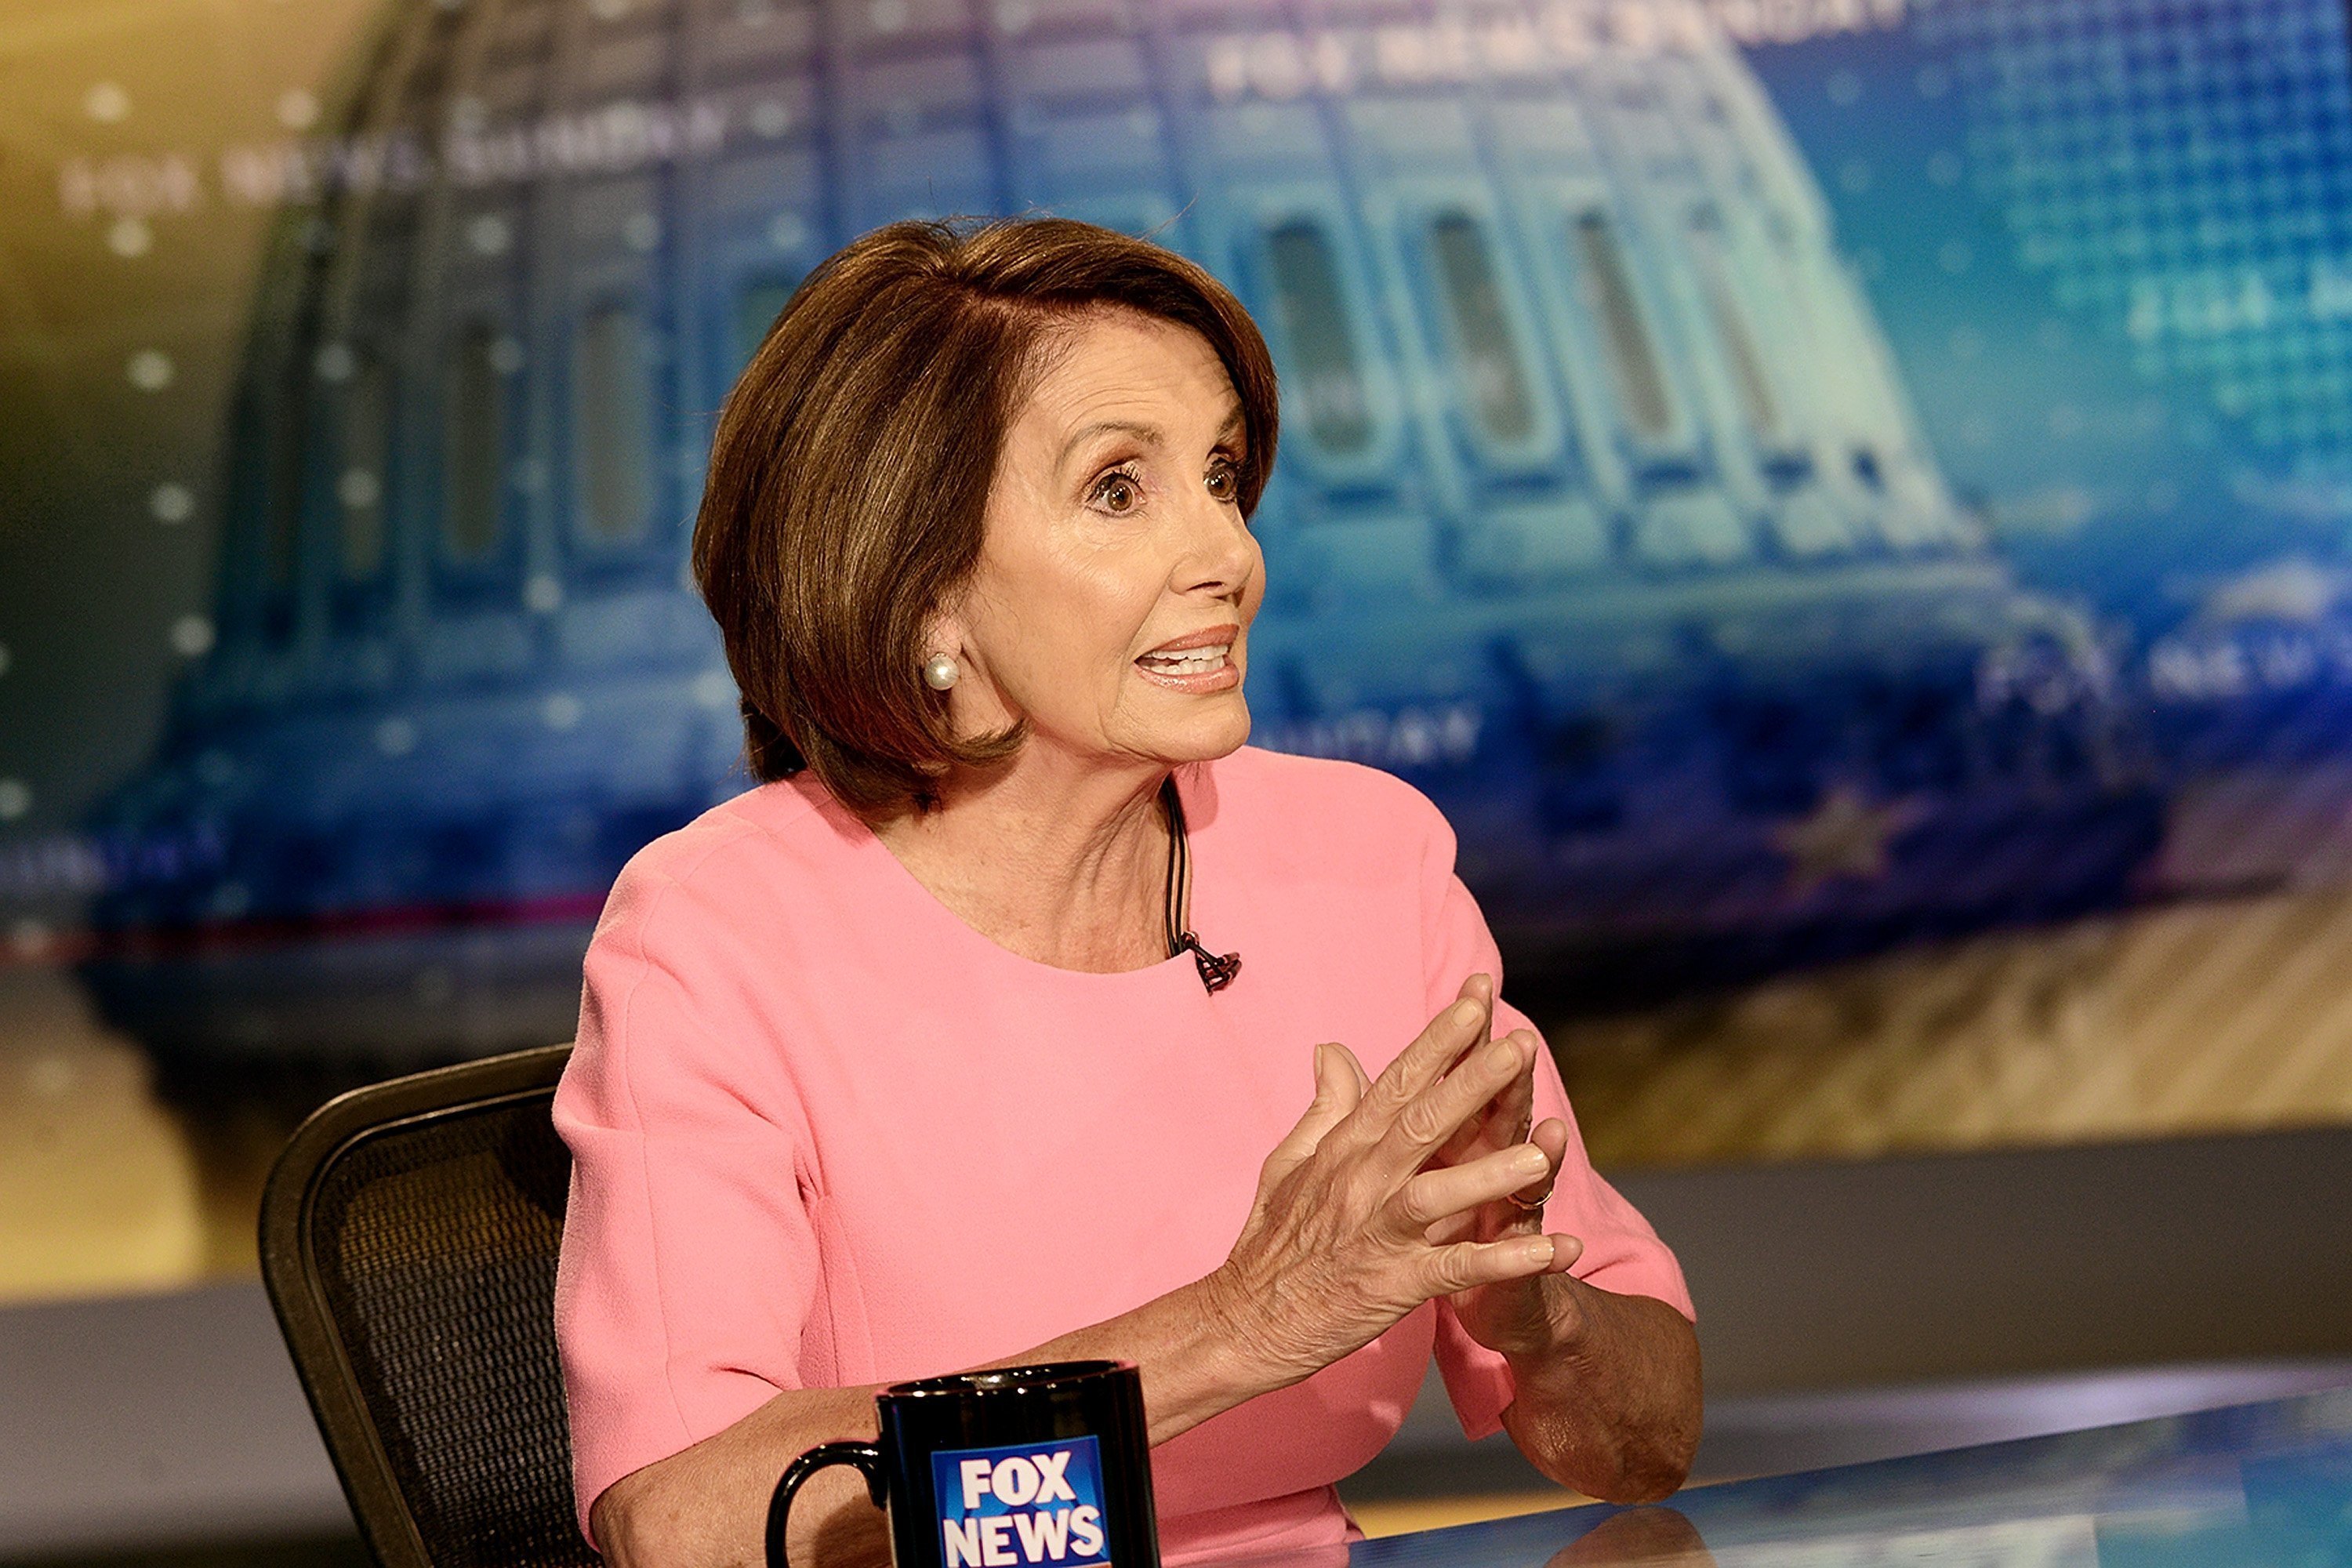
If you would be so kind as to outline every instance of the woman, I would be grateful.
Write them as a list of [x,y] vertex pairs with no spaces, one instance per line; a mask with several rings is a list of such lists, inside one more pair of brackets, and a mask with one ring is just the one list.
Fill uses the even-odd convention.
[[[740,689],[755,787],[644,849],[616,882],[588,956],[579,1042],[555,1105],[576,1163],[557,1295],[583,1529],[623,1568],[754,1563],[767,1493],[789,1458],[821,1441],[873,1432],[875,1384],[980,1363],[1113,1354],[1142,1367],[1167,1559],[1339,1542],[1352,1530],[1332,1488],[1393,1435],[1433,1352],[1470,1434],[1501,1427],[1560,1483],[1611,1499],[1654,1499],[1680,1483],[1698,1432],[1697,1366],[1686,1292],[1670,1253],[1586,1162],[1556,1072],[1526,1019],[1495,1000],[1495,945],[1453,866],[1447,825],[1410,786],[1367,768],[1245,750],[1247,632],[1265,589],[1249,518],[1274,458],[1276,386],[1263,342],[1239,304],[1202,269],[1150,244],[1062,220],[895,226],[855,242],[810,276],[747,369],[720,417],[693,558]],[[793,1510],[796,1562],[879,1559],[881,1521],[847,1472],[825,1472]]]

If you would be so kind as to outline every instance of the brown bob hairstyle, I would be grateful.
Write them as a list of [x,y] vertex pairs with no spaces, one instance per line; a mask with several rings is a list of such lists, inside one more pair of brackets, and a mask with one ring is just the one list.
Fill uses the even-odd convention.
[[697,584],[719,626],[741,701],[749,769],[762,783],[811,770],[837,799],[872,822],[936,804],[938,781],[955,764],[986,764],[1012,754],[1021,730],[966,740],[951,731],[947,700],[922,680],[927,619],[969,580],[982,552],[984,510],[1006,428],[1034,380],[1053,330],[1104,308],[1136,310],[1195,331],[1223,361],[1244,413],[1240,506],[1254,510],[1272,465],[1277,433],[1277,379],[1262,336],[1238,300],[1200,266],[1148,241],[1070,219],[1031,218],[982,222],[900,221],[859,237],[816,268],[792,296],[727,399],[719,417],[691,552]]

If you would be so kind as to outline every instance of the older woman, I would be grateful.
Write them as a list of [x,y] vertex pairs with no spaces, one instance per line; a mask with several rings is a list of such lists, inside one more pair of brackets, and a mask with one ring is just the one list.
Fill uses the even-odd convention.
[[[1352,1531],[1333,1487],[1392,1436],[1433,1353],[1467,1432],[1501,1428],[1560,1483],[1613,1500],[1661,1497],[1685,1475],[1700,1419],[1696,1345],[1679,1269],[1647,1225],[1589,1167],[1556,1071],[1528,1021],[1496,999],[1496,954],[1435,808],[1405,784],[1366,768],[1250,750],[1243,674],[1265,580],[1249,521],[1276,447],[1276,379],[1262,340],[1235,300],[1198,267],[1148,243],[1066,221],[895,226],[855,242],[810,276],[725,405],[693,555],[740,686],[756,786],[645,848],[614,886],[588,957],[578,1045],[555,1105],[576,1163],[557,1296],[583,1529],[623,1568],[753,1563],[768,1491],[788,1458],[820,1441],[873,1433],[875,1384],[961,1367],[1051,1357],[1125,1356],[1142,1367],[1167,1559],[1339,1542]],[[847,1472],[828,1472],[794,1510],[796,1562],[881,1556],[881,1521]]]

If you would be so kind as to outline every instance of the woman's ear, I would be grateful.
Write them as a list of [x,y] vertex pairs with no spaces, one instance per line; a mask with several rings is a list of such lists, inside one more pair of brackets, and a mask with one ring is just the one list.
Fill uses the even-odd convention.
[[962,660],[969,650],[971,628],[968,611],[971,587],[969,578],[948,592],[942,592],[923,617],[923,657],[928,658],[943,652]]
[[961,666],[970,663],[968,629],[961,616],[950,610],[939,610],[927,616],[924,622],[921,643],[921,658],[925,662],[941,655],[953,658]]
[[987,734],[1003,729],[1014,719],[991,677],[963,611],[961,596],[955,603],[935,610],[925,618],[921,657],[925,668],[916,673],[928,679],[929,664],[944,657],[954,663],[953,678],[947,687],[932,687],[947,695],[957,732],[966,736]]

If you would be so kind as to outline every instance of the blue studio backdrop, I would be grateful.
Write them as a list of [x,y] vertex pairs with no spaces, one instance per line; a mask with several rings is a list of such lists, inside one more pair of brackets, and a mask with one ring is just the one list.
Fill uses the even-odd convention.
[[110,1016],[170,1059],[308,1054],[413,1060],[564,1038],[577,1012],[580,954],[613,874],[646,840],[744,787],[735,690],[683,563],[714,410],[800,277],[853,236],[898,216],[1055,212],[1154,236],[1225,279],[1265,328],[1283,377],[1285,438],[1257,521],[1270,576],[1248,687],[1258,743],[1393,769],[1443,805],[1519,989],[1564,1008],[1619,1007],[1921,939],[2311,878],[2310,829],[2352,800],[2352,95],[2341,0],[394,0],[336,86],[332,123],[223,171],[279,203],[229,427],[213,647],[181,683],[161,751],[88,825],[106,840],[161,847],[99,900],[84,973]]

